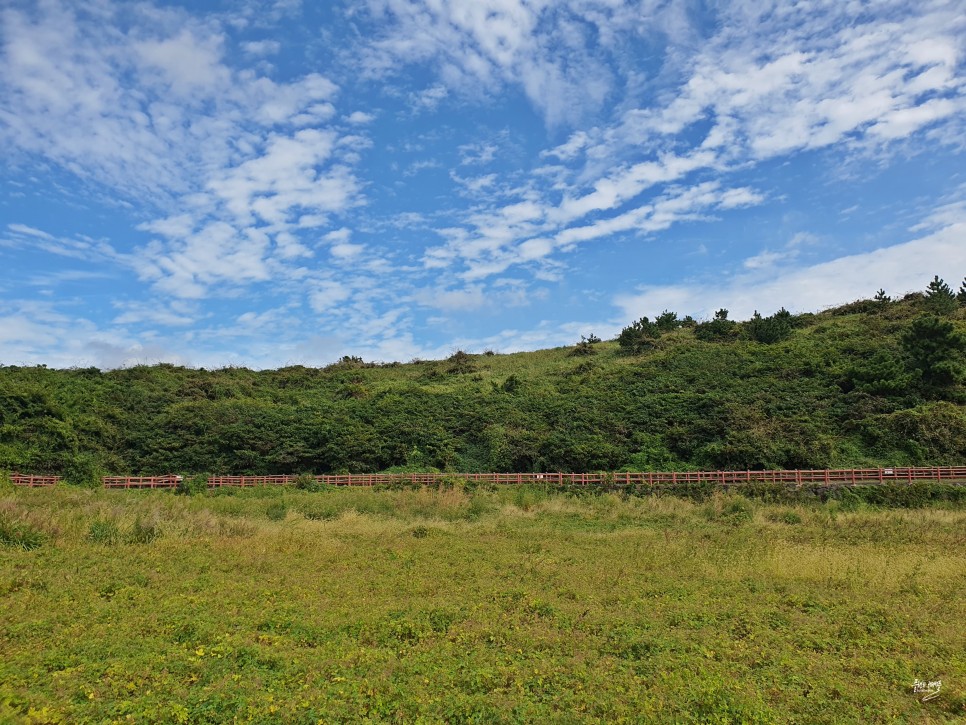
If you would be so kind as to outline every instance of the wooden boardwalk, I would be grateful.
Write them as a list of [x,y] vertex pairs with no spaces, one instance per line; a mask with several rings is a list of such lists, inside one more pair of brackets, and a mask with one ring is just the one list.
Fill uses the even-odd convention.
[[[918,467],[744,471],[703,471],[628,473],[624,472],[570,473],[443,473],[315,475],[310,477],[317,483],[334,486],[367,487],[400,485],[435,486],[456,480],[474,484],[495,485],[535,485],[559,487],[660,488],[698,484],[715,484],[725,488],[737,488],[750,484],[782,484],[792,487],[812,486],[831,487],[927,482],[944,482],[966,485],[966,466],[954,467]],[[293,486],[305,477],[290,475],[258,476],[234,476],[212,475],[207,477],[207,488],[271,486]],[[113,489],[168,489],[177,487],[183,480],[182,475],[168,474],[160,476],[109,476],[103,478],[103,487]],[[42,476],[12,473],[9,478],[15,486],[36,487],[53,486],[62,479],[58,476]]]

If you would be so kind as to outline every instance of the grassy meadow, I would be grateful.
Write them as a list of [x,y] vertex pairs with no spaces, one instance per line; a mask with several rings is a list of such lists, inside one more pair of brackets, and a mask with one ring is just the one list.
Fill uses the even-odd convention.
[[[777,505],[718,495],[701,503],[671,497],[565,496],[527,488],[494,490],[308,491],[269,489],[187,496],[163,492],[95,491],[62,486],[52,490],[0,490],[0,722],[55,723],[118,722],[740,722],[789,723],[962,722],[966,717],[966,513],[963,507],[877,510],[858,504]],[[915,680],[943,682],[937,698],[924,702],[912,691]]]

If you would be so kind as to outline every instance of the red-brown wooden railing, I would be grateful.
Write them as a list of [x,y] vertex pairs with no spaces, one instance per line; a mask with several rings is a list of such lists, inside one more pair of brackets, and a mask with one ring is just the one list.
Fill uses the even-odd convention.
[[170,474],[162,476],[111,476],[103,477],[102,481],[105,488],[122,488],[129,489],[133,488],[137,489],[148,488],[172,488],[177,486],[182,480],[182,476]]
[[[311,477],[319,483],[337,486],[360,486],[367,487],[405,483],[427,486],[437,485],[445,480],[460,479],[467,482],[502,485],[597,486],[638,487],[706,483],[713,483],[726,487],[757,483],[773,483],[798,486],[816,485],[825,487],[930,481],[966,484],[966,466],[948,467],[896,467],[892,468],[718,471],[586,473],[464,473],[362,474],[316,475]],[[214,476],[207,477],[208,488],[294,485],[300,477],[292,475],[255,476]],[[169,474],[161,476],[111,476],[103,478],[104,488],[174,488],[184,479],[181,475]],[[31,487],[52,486],[62,479],[57,476],[37,476],[14,473],[9,476],[14,485]]]
[[10,474],[10,480],[13,485],[29,487],[38,487],[53,486],[61,480],[60,476],[33,475],[16,473]]

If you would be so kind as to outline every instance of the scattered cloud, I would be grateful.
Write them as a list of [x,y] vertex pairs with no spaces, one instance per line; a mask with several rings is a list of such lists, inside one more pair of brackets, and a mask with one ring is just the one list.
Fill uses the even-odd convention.
[[[962,242],[966,229],[966,215],[960,220],[933,233],[899,244],[860,254],[849,255],[813,265],[786,268],[775,274],[748,274],[740,272],[718,277],[713,280],[692,280],[690,284],[649,285],[632,294],[620,294],[613,300],[629,320],[667,309],[707,319],[717,308],[726,307],[735,319],[749,318],[755,310],[770,314],[782,307],[798,312],[818,310],[857,299],[870,298],[882,287],[895,297],[922,288],[933,275],[944,270],[966,270],[966,246]],[[754,273],[769,271],[771,264],[747,267]]]
[[368,124],[375,120],[376,116],[373,114],[360,111],[355,111],[348,116],[346,120],[351,124],[362,125]]
[[261,40],[259,41],[250,41],[242,43],[241,47],[246,54],[254,56],[265,56],[278,54],[281,50],[281,43],[273,40]]
[[[220,9],[156,2],[13,0],[0,9],[0,142],[5,150],[4,196],[0,196],[0,257],[12,271],[0,290],[0,339],[10,360],[109,366],[163,360],[196,364],[322,362],[350,353],[381,360],[448,354],[455,345],[506,350],[571,342],[590,331],[607,336],[625,319],[669,308],[700,315],[724,305],[740,316],[770,305],[807,309],[870,294],[881,286],[897,294],[963,262],[964,187],[958,158],[966,148],[966,17],[954,3],[886,1],[858,5],[827,0],[718,4],[630,0],[481,0],[471,3],[383,0],[335,4],[331,27],[316,28],[300,0],[245,1]],[[586,309],[570,305],[574,289],[634,289],[616,296],[579,296]]]

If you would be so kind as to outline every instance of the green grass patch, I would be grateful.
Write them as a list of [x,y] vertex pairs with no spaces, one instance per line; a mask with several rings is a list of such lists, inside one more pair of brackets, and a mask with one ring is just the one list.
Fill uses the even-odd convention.
[[[966,539],[966,510],[956,502],[895,509],[841,500],[771,501],[718,493],[690,498],[555,494],[538,488],[374,490],[256,490],[189,496],[147,491],[94,491],[65,487],[54,490],[19,490],[0,494],[0,722],[596,722],[717,723],[961,722],[966,715]],[[914,681],[943,681],[939,697],[922,703]],[[40,535],[38,546],[22,545],[31,532]]]

